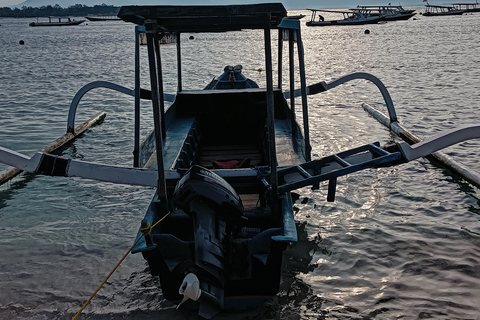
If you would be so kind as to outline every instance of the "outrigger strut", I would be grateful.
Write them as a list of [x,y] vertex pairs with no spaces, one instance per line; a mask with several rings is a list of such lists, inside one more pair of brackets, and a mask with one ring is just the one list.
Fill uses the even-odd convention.
[[[277,192],[280,194],[310,185],[315,189],[319,187],[319,183],[323,181],[329,181],[328,201],[334,201],[337,177],[349,174],[365,169],[378,167],[391,166],[414,160],[463,141],[480,138],[480,126],[470,126],[446,131],[411,146],[403,142],[381,148],[379,143],[369,144],[320,159],[307,162],[298,166],[282,167],[278,170],[279,187]],[[31,158],[27,156],[6,148],[0,147],[0,162],[13,166],[28,172],[54,176],[78,177],[121,184],[156,186],[157,182],[157,171],[104,165],[65,158],[39,152]],[[266,189],[271,188],[269,180],[269,167],[256,167],[258,168],[222,170],[212,170],[223,178],[260,179]],[[181,173],[173,170],[165,170],[165,177],[168,185],[172,185],[181,178]]]
[[364,169],[376,167],[387,164],[391,164],[401,162],[402,156],[400,152],[389,152],[381,148],[379,142],[366,145],[320,159],[311,161],[298,166],[293,166],[279,170],[279,177],[283,179],[284,184],[278,188],[280,193],[290,191],[311,185],[313,189],[319,189],[319,182],[329,180],[327,201],[333,202],[335,198],[336,183],[338,177],[353,173]]
[[[403,162],[402,154],[399,151],[391,152],[381,148],[379,142],[366,145],[320,159],[311,161],[297,166],[286,167],[279,170],[278,175],[282,183],[278,189],[279,193],[289,192],[306,186],[311,185],[314,190],[319,188],[319,183],[325,181],[329,181],[327,201],[333,202],[335,198],[336,184],[338,177],[353,173],[364,169],[390,165]],[[266,180],[268,167],[258,167],[260,173],[259,177],[264,185],[269,188],[268,180]]]

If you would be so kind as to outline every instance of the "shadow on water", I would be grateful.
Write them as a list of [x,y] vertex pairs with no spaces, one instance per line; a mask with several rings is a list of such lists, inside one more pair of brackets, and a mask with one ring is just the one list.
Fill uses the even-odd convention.
[[[32,182],[35,179],[37,175],[33,173],[21,172],[20,174],[8,181],[1,185],[0,186],[0,209],[7,207],[7,201],[12,199],[18,192],[20,190],[26,187],[28,183]],[[83,157],[78,153],[77,148],[74,141],[70,141],[53,152],[49,153],[58,156],[81,160]],[[82,139],[83,134],[77,137],[76,139]]]
[[29,182],[33,181],[36,175],[29,173],[22,173],[11,180],[0,186],[0,209],[7,207],[7,202],[13,198],[18,192],[20,190],[26,187]]

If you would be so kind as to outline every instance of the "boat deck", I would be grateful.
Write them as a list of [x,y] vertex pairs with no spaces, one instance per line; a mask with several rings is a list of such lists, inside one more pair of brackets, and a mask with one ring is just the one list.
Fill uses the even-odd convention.
[[[209,169],[231,169],[261,166],[266,165],[268,161],[265,151],[268,145],[265,124],[266,120],[265,89],[259,89],[186,91],[179,93],[176,99],[173,117],[166,116],[167,127],[166,136],[163,143],[165,169],[189,168],[192,164],[197,164]],[[275,140],[277,152],[277,161],[279,167],[297,165],[304,162],[303,154],[304,146],[292,137],[291,120],[287,115],[283,105],[284,101],[280,91],[275,89],[275,115]],[[156,170],[157,164],[156,155],[152,148],[149,159],[146,163],[145,168]],[[150,146],[154,145],[154,140],[150,140]]]

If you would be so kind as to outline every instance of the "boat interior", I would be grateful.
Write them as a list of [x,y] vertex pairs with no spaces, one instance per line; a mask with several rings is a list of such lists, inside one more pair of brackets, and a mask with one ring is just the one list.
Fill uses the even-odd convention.
[[[174,169],[185,170],[196,164],[208,169],[234,169],[249,168],[267,164],[266,145],[268,139],[265,126],[267,114],[267,107],[265,89],[244,89],[240,90],[218,90],[184,91],[178,94],[174,103],[165,114],[166,132],[164,146],[164,154]],[[239,222],[232,225],[234,229],[228,231],[231,245],[225,258],[230,260],[227,264],[230,268],[239,269],[229,272],[230,282],[224,291],[227,298],[232,291],[237,295],[242,292],[249,292],[253,286],[258,287],[258,295],[268,295],[275,291],[278,285],[276,281],[279,275],[266,275],[265,272],[273,272],[269,265],[274,262],[268,260],[280,258],[283,248],[277,243],[278,249],[271,249],[272,236],[282,236],[282,217],[271,214],[271,206],[266,206],[267,196],[258,179],[255,183],[247,183],[244,187],[237,190],[242,201],[243,211]],[[178,259],[179,252],[183,252],[186,258],[193,255],[194,241],[194,222],[192,216],[177,207],[155,230],[153,241],[158,245],[167,263],[175,264]],[[280,90],[274,92],[275,108],[275,121],[289,121],[288,108]],[[154,216],[161,216],[161,201],[153,201],[150,210]],[[246,255],[237,253],[242,251],[251,253],[251,261],[234,261]],[[172,286],[172,292],[179,289],[176,281]],[[158,269],[158,275],[166,273]],[[168,194],[174,193],[171,187]],[[250,278],[252,274],[256,275],[254,279]],[[221,239],[221,235],[216,236]]]
[[[245,167],[252,167],[266,164],[265,144],[267,139],[265,126],[267,114],[265,95],[265,90],[249,89],[243,90],[220,90],[212,91],[208,90],[184,92],[179,93],[175,102],[175,118],[185,119],[186,118],[194,118],[194,139],[185,143],[175,165],[175,168],[188,168],[195,163],[209,169],[215,168],[222,169]],[[275,117],[279,119],[286,119],[286,105],[279,89],[274,95],[275,103]],[[240,161],[242,165],[231,163],[232,160]]]
[[[178,94],[174,103],[167,111],[165,115],[164,159],[166,169],[185,170],[194,165],[199,165],[208,169],[231,169],[250,168],[267,165],[268,161],[267,145],[268,139],[266,127],[267,109],[265,89],[250,89],[236,90],[213,90],[183,91]],[[287,165],[300,161],[298,152],[303,146],[295,144],[291,137],[292,133],[289,108],[280,90],[274,90],[276,134],[275,138],[279,156],[278,161],[279,165]],[[155,153],[151,153],[145,167],[151,169],[157,169]],[[238,191],[243,194],[258,194],[258,188],[251,186]],[[147,140],[153,141],[153,134]]]

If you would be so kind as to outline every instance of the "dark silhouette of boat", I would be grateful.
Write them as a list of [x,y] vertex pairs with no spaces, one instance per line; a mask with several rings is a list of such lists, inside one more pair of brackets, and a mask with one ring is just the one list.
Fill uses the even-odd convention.
[[[312,11],[311,17],[310,21],[305,22],[307,26],[341,26],[356,25],[375,24],[385,20],[384,16],[368,16],[361,12],[355,10],[345,11],[330,10],[316,9],[307,9]],[[343,15],[343,19],[337,20],[325,20],[323,16],[319,12],[325,12],[341,14]]]
[[403,20],[407,20],[416,15],[415,10],[404,9],[401,5],[398,6],[386,5],[384,6],[359,6],[355,9],[350,9],[353,11],[357,11],[364,14],[368,17],[379,17],[383,16],[384,20],[387,21]]
[[427,4],[426,6],[425,4],[425,11],[422,16],[440,16],[457,15],[461,15],[465,13],[465,10],[459,10],[457,9],[453,6],[447,6],[431,5]]
[[89,20],[90,21],[115,21],[122,20],[115,15],[95,15],[93,16],[86,16],[85,18]]
[[86,20],[78,20],[72,19],[68,17],[67,18],[63,17],[48,17],[48,21],[39,21],[38,17],[36,22],[32,22],[28,25],[32,27],[45,26],[74,26],[79,25],[85,21]]
[[480,12],[480,4],[477,2],[473,3],[453,3],[452,5],[455,9],[460,10],[464,10],[466,14],[467,13],[476,12]]

